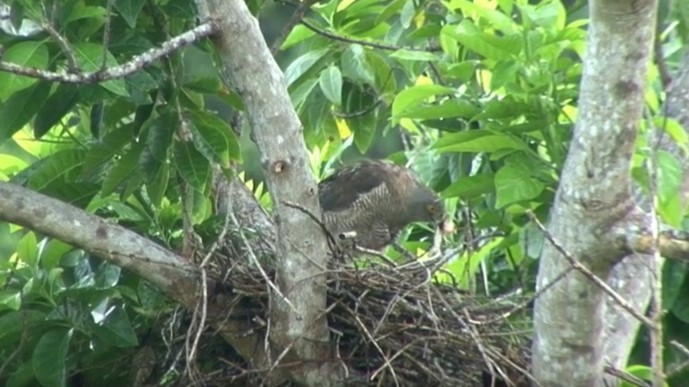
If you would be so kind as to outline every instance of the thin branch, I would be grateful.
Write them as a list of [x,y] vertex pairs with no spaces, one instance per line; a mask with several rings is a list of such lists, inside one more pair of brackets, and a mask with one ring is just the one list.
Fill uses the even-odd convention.
[[[273,41],[270,48],[271,54],[275,57],[282,45],[294,27],[301,22],[312,5],[318,2],[318,0],[303,0],[297,7],[291,17],[288,21],[283,27],[279,34]],[[293,5],[295,4],[289,3],[285,3],[288,4]]]
[[4,71],[16,74],[49,81],[66,83],[85,84],[100,82],[108,80],[117,79],[130,75],[148,66],[157,60],[184,46],[191,44],[199,40],[216,32],[216,26],[210,22],[206,22],[165,42],[159,47],[153,48],[139,55],[135,56],[128,62],[105,70],[73,74],[64,71],[54,72],[31,67],[27,67],[4,61],[0,61],[0,71]]
[[396,51],[401,49],[405,49],[409,51],[428,52],[438,52],[442,50],[439,48],[428,48],[406,47],[397,46],[383,43],[374,42],[353,38],[344,37],[328,31],[324,30],[305,20],[301,20],[301,24],[312,31],[318,34],[333,40],[353,44],[357,44],[373,48]]
[[527,215],[535,224],[557,251],[569,262],[572,267],[580,272],[606,293],[621,307],[632,315],[650,329],[654,329],[654,323],[649,319],[637,311],[625,300],[608,285],[602,280],[594,274],[569,253],[550,233],[531,211],[527,211]]

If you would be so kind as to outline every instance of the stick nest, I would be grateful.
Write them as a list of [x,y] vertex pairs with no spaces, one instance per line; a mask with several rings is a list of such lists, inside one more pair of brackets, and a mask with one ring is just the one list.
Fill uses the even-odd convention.
[[[498,299],[472,295],[447,282],[441,283],[435,280],[434,269],[440,266],[436,260],[412,262],[398,267],[370,264],[364,269],[338,263],[329,276],[328,309],[327,315],[332,339],[336,347],[336,360],[346,366],[354,386],[413,386],[422,385],[445,386],[490,386],[493,378],[501,385],[514,386],[528,385],[529,379],[527,368],[529,354],[531,330],[527,311],[520,307],[522,301],[508,298]],[[231,288],[236,304],[259,315],[253,317],[253,321],[266,321],[266,313],[269,309],[268,291],[265,276],[272,278],[272,272],[262,273],[252,265],[234,265],[225,282]],[[244,370],[241,375],[257,375],[257,370],[250,372]]]

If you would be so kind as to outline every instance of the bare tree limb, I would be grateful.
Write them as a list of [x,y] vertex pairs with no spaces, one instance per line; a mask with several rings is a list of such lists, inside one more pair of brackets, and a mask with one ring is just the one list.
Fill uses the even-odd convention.
[[22,66],[6,61],[0,61],[0,71],[4,71],[39,79],[56,82],[84,84],[93,83],[114,79],[122,78],[141,70],[162,57],[168,55],[181,47],[194,43],[202,38],[210,35],[216,30],[211,21],[200,25],[163,43],[160,47],[156,47],[132,58],[130,61],[118,66],[102,70],[91,72],[54,72],[31,67]]

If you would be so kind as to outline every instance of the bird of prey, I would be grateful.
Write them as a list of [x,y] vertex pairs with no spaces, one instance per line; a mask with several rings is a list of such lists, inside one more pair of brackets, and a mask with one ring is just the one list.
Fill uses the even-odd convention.
[[347,235],[353,235],[356,246],[371,250],[381,250],[395,241],[399,232],[412,222],[432,222],[442,230],[448,230],[444,207],[438,195],[422,183],[412,170],[387,161],[377,160],[367,160],[339,170],[319,183],[319,198],[322,209],[325,227],[337,241],[348,239]]

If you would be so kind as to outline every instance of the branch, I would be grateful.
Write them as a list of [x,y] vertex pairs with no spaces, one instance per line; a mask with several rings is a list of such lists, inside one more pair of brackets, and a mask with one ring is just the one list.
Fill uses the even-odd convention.
[[108,69],[91,72],[72,73],[63,71],[59,72],[55,72],[29,67],[21,66],[10,62],[0,61],[0,70],[43,80],[48,81],[67,83],[86,84],[121,78],[132,74],[148,66],[157,60],[184,46],[191,44],[215,32],[215,26],[210,22],[206,22],[184,33],[165,42],[159,47],[153,48],[140,55],[135,56],[128,62]]
[[279,354],[289,348],[288,354],[280,359],[289,364],[296,364],[289,369],[294,380],[299,384],[330,386],[340,379],[341,370],[333,358],[327,323],[324,313],[326,309],[326,275],[321,268],[327,266],[327,254],[325,237],[315,222],[302,212],[283,204],[289,202],[298,203],[312,213],[320,214],[317,185],[310,170],[301,124],[292,106],[283,75],[273,58],[263,38],[257,21],[250,13],[243,1],[207,0],[210,15],[217,15],[218,32],[214,40],[223,65],[227,83],[244,101],[253,136],[260,152],[261,164],[271,196],[277,224],[276,281],[282,293],[296,309],[297,313],[275,292],[271,292],[271,305],[269,325],[270,353]]
[[169,250],[125,228],[58,200],[16,185],[0,181],[0,219],[23,226],[73,245],[95,254],[117,265],[130,270],[149,281],[168,295],[186,305],[194,305],[196,300],[195,282],[199,273],[197,268],[189,261]]

